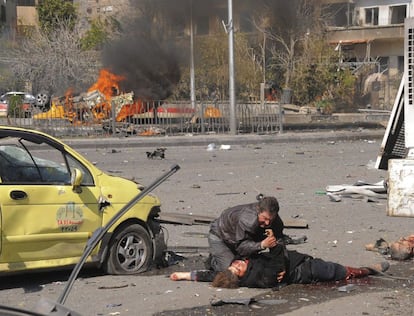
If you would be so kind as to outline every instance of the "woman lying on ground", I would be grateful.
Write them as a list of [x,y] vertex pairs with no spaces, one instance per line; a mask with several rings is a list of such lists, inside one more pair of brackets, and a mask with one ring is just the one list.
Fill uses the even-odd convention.
[[384,262],[367,267],[356,268],[342,265],[337,263],[327,261],[294,251],[287,250],[284,245],[279,244],[267,252],[247,258],[241,258],[233,261],[226,271],[219,272],[208,270],[196,270],[189,272],[175,272],[170,275],[170,279],[175,281],[184,280],[211,282],[213,287],[230,288],[244,287],[259,288],[270,288],[278,286],[280,283],[291,284],[305,284],[321,282],[345,280],[355,278],[359,278],[384,272],[389,268],[389,262]]

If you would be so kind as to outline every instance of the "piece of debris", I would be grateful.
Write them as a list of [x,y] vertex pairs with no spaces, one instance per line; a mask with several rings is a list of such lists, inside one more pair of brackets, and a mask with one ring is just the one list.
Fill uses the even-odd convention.
[[248,305],[255,301],[253,298],[239,298],[237,299],[226,299],[212,300],[211,303],[212,306],[221,306],[227,304],[247,305]]
[[120,303],[112,303],[105,306],[108,308],[110,308],[122,306],[122,304]]
[[204,238],[208,238],[209,233],[193,232],[185,232],[181,234],[184,236],[191,237]]
[[287,235],[286,234],[283,238],[283,242],[286,244],[290,244],[294,245],[301,244],[305,243],[307,240],[307,236],[302,236],[297,238],[293,238]]
[[341,200],[341,196],[337,194],[334,194],[329,192],[325,194],[329,197],[330,201],[336,202],[340,202]]
[[222,144],[219,149],[222,150],[230,150],[231,148],[231,146],[230,145],[226,145]]
[[[161,212],[157,220],[161,223],[175,224],[184,225],[209,225],[216,217],[202,215],[192,214],[186,214],[171,212]],[[309,226],[306,220],[300,219],[288,219],[290,218],[284,220],[284,228],[302,228],[306,229],[310,227]]]
[[348,284],[340,287],[338,287],[338,291],[340,292],[344,292],[348,293],[356,289],[356,288],[355,284]]
[[160,159],[164,159],[165,158],[165,154],[166,148],[158,148],[152,152],[146,152],[147,158],[152,159],[159,157]]
[[369,244],[365,245],[365,249],[368,251],[378,252],[379,253],[383,255],[388,255],[390,252],[390,248],[388,242],[387,242],[382,238],[380,238],[374,243]]
[[207,147],[207,151],[211,151],[215,150],[216,146],[214,143],[210,143]]
[[387,186],[384,180],[377,183],[372,184],[359,180],[355,184],[351,185],[330,185],[326,187],[326,194],[331,201],[337,202],[341,201],[341,197],[347,197],[356,198],[367,197],[366,201],[375,202],[379,199],[387,199]]
[[130,286],[127,284],[123,284],[125,285],[108,286],[99,286],[98,289],[115,289],[124,288]]

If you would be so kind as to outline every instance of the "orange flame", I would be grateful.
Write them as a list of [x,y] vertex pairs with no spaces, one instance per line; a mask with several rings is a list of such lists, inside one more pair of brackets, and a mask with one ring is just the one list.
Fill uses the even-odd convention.
[[126,79],[125,78],[124,76],[115,75],[108,70],[106,69],[101,69],[100,72],[98,80],[88,89],[88,92],[95,91],[93,90],[98,90],[105,96],[106,100],[110,100],[110,99],[114,94],[114,89],[118,95],[119,91],[119,82]]

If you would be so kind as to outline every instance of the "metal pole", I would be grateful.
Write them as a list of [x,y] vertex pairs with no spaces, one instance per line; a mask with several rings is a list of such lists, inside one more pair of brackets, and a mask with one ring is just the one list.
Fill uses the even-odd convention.
[[170,169],[157,179],[153,183],[146,187],[141,191],[130,201],[119,210],[103,227],[96,229],[91,237],[88,241],[85,248],[84,252],[81,257],[79,261],[73,269],[71,274],[63,291],[58,299],[57,303],[64,304],[73,285],[82,267],[93,250],[102,239],[111,226],[118,220],[138,202],[172,175],[180,169],[180,165],[173,165]]
[[193,1],[191,0],[190,24],[190,83],[191,97],[190,95],[191,101],[191,106],[194,110],[195,106],[195,99],[196,101],[195,92],[195,81],[194,60],[194,44],[193,23]]
[[235,101],[235,94],[234,71],[234,50],[233,46],[234,40],[234,34],[233,15],[232,0],[228,0],[228,31],[229,53],[229,91],[230,113],[230,131],[233,135],[237,134],[236,120]]

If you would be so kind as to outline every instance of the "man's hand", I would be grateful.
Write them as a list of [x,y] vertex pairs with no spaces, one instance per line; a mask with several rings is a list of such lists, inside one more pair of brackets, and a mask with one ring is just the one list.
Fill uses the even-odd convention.
[[277,280],[279,283],[282,281],[286,273],[286,271],[282,271],[278,273]]
[[272,248],[276,246],[277,245],[277,241],[275,237],[274,236],[270,236],[261,241],[261,247],[264,249],[268,248]]

